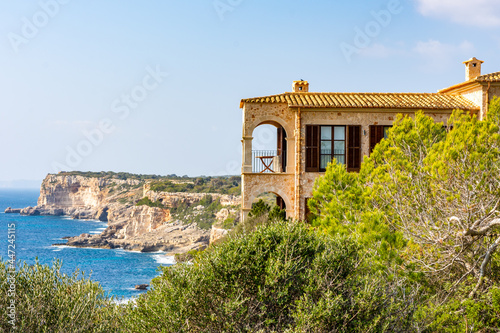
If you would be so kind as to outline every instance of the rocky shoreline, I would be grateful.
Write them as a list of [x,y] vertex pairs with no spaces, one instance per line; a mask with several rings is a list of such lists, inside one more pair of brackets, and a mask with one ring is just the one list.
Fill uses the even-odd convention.
[[115,249],[119,248],[130,251],[151,252],[164,251],[168,256],[193,250],[205,249],[208,246],[210,238],[210,231],[205,230],[201,232],[194,224],[184,225],[175,222],[164,225],[163,232],[169,235],[166,239],[164,237],[156,238],[156,234],[150,236],[148,240],[145,236],[138,237],[134,239],[124,240],[119,237],[115,237],[116,231],[120,229],[120,226],[115,225],[106,229],[100,235],[83,234],[73,237],[65,237],[68,243],[57,243],[52,246],[68,246],[86,248],[94,248]]
[[[71,175],[59,175],[48,175],[43,181],[37,206],[22,208],[7,208],[4,213],[16,213],[28,216],[66,216],[76,219],[91,219],[107,222],[108,226],[101,234],[95,235],[85,234],[65,237],[66,243],[52,244],[56,246],[67,246],[112,249],[118,248],[134,251],[148,252],[165,251],[168,255],[172,255],[205,248],[213,241],[224,235],[224,230],[219,228],[213,228],[209,230],[199,228],[196,223],[186,223],[173,219],[170,211],[175,205],[182,204],[188,205],[195,204],[207,194],[194,193],[160,193],[151,191],[147,185],[136,180],[128,180],[93,178]],[[208,194],[214,196],[224,206],[229,207],[239,203],[240,198],[236,196],[213,194]],[[146,205],[136,206],[134,202],[143,197],[147,197],[157,202],[164,202],[165,206],[157,207],[151,207]],[[222,209],[219,218],[226,218],[228,209]]]

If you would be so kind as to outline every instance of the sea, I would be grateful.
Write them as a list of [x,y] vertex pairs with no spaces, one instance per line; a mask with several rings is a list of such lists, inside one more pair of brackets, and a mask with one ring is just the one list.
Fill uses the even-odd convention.
[[99,283],[108,294],[116,297],[117,302],[125,302],[138,296],[144,292],[133,288],[139,284],[149,284],[153,278],[161,274],[159,267],[174,265],[174,258],[165,256],[163,252],[149,253],[134,252],[117,249],[97,249],[77,248],[65,246],[52,246],[52,244],[66,242],[62,237],[79,235],[83,233],[97,234],[103,231],[107,224],[99,221],[85,220],[75,220],[68,217],[44,216],[22,216],[18,214],[4,214],[6,207],[21,208],[36,205],[39,194],[37,190],[0,189],[0,259],[4,261],[8,260],[8,226],[15,223],[15,251],[17,262],[25,262],[33,265],[37,259],[40,264],[51,264],[58,258],[62,263],[62,272],[70,274],[77,269],[84,272],[87,277],[89,273],[91,279]]

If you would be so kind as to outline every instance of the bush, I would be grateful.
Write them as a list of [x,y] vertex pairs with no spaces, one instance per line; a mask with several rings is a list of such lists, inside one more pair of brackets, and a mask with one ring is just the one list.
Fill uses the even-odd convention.
[[[367,267],[360,255],[358,246],[345,237],[333,238],[317,233],[304,224],[295,222],[258,227],[256,231],[248,235],[234,237],[199,254],[192,264],[180,264],[162,269],[164,274],[153,281],[153,289],[138,299],[135,306],[130,305],[123,322],[126,329],[139,332],[230,332],[251,331],[346,332],[390,329],[395,332],[396,327],[405,327],[406,311],[393,301],[397,296],[383,279],[367,273]],[[390,317],[396,308],[403,319]]]
[[279,206],[275,205],[269,212],[268,216],[270,220],[277,221],[285,221],[286,219],[286,211],[280,208]]
[[455,297],[442,305],[437,305],[430,302],[427,306],[421,308],[418,312],[416,318],[422,328],[428,325],[427,332],[497,332],[500,325],[500,287],[493,287],[488,292],[481,294],[474,300],[467,297],[471,290],[463,290],[455,295]]
[[177,192],[200,193],[215,193],[237,195],[241,195],[241,177],[237,176],[225,177],[204,177],[190,178],[186,176],[181,178],[183,182],[173,182],[169,179],[165,180],[157,180],[150,183],[150,190],[157,192]]
[[250,212],[249,213],[249,217],[258,217],[263,215],[269,212],[271,208],[270,207],[263,199],[258,199],[260,200],[252,204],[252,207]]
[[[77,270],[71,275],[60,273],[61,265],[60,261],[55,261],[52,266],[42,265],[37,262],[32,266],[25,264],[20,265],[14,274],[15,282],[16,331],[21,332],[117,332],[116,314],[114,312],[117,308],[113,307],[112,299],[108,297],[99,284],[90,280]],[[2,296],[0,300],[0,307],[2,311],[0,318],[0,331],[9,332],[12,327],[9,323],[10,318],[6,314],[12,298],[8,296],[9,284],[6,280],[10,277],[7,262],[0,262],[0,288]]]
[[144,197],[137,202],[136,206],[138,206],[145,205],[151,207],[155,207],[164,209],[165,207],[160,201],[156,201],[154,202],[148,197]]
[[[207,230],[211,228],[216,219],[216,215],[223,207],[219,199],[214,200],[210,194],[204,196],[201,200],[193,203],[191,205],[186,202],[182,202],[176,205],[178,206],[169,209],[173,219],[183,221],[184,224],[196,223],[199,228]],[[203,206],[203,209],[197,209],[198,206]]]
[[205,250],[192,250],[185,253],[176,253],[174,256],[176,263],[180,263],[189,262],[196,258],[200,253],[204,251]]

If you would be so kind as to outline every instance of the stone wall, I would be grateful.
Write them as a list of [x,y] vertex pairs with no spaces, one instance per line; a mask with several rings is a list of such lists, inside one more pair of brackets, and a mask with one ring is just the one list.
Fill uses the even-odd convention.
[[266,173],[260,174],[242,174],[242,203],[243,219],[250,210],[253,202],[258,195],[266,192],[270,192],[280,196],[284,200],[286,205],[287,217],[297,218],[294,210],[295,202],[295,178],[293,174],[278,173],[278,174]]

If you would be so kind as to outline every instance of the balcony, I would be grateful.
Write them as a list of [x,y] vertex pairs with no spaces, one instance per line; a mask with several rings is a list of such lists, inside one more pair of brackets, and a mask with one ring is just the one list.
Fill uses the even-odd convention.
[[252,150],[252,173],[280,173],[284,172],[284,169],[282,161],[287,158],[283,155],[281,150]]

